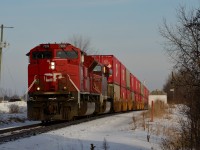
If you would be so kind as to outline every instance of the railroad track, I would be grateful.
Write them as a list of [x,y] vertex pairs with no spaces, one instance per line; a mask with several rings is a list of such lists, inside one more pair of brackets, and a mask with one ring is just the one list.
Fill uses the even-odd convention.
[[42,126],[41,122],[40,124],[36,124],[24,126],[17,127],[15,128],[11,128],[3,130],[0,130],[0,144],[4,143],[5,142],[13,141],[21,138],[28,137],[35,134],[34,133],[33,131],[38,129],[42,127]]
[[105,114],[97,116],[87,118],[87,117],[82,118],[78,120],[76,120],[65,122],[55,122],[52,124],[43,125],[42,123],[31,125],[14,128],[7,129],[3,130],[0,130],[0,144],[2,144],[6,142],[14,141],[20,139],[29,137],[44,133],[55,130],[63,128],[69,126],[79,124],[81,123],[90,121],[98,119],[105,117],[117,115],[122,113],[115,113],[113,114]]
[[5,134],[10,132],[14,132],[20,130],[32,128],[42,125],[41,123],[37,123],[39,124],[34,124],[30,125],[22,126],[12,128],[2,129],[0,131],[0,138],[2,134]]

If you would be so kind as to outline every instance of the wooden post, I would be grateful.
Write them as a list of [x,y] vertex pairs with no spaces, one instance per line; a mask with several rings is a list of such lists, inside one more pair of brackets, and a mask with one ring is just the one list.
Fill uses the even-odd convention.
[[91,148],[89,149],[94,150],[96,146],[95,146],[92,144],[91,143]]
[[154,104],[152,100],[152,103],[151,108],[152,106],[151,113],[151,122],[153,122],[154,110]]

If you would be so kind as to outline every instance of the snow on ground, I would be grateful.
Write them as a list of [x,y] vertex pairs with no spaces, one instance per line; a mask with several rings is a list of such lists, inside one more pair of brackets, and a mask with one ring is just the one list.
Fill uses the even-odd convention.
[[[24,101],[18,101],[16,102],[8,102],[0,103],[0,130],[4,129],[5,128],[20,126],[25,125],[31,124],[38,123],[37,121],[31,121],[27,120],[27,103]],[[10,107],[12,107],[12,105],[17,105],[19,109],[18,113],[10,113],[9,110],[10,112]]]
[[152,146],[154,149],[158,149],[158,145],[159,139],[155,140],[155,139],[151,142],[147,142],[146,137],[147,133],[139,130],[135,131],[131,130],[133,112],[130,113],[122,114],[114,116],[104,118],[77,125],[75,125],[54,131],[39,135],[7,143],[0,145],[0,150],[5,150],[10,149],[8,150],[16,149],[25,150],[29,149],[54,150],[79,150],[77,149],[83,150],[90,149],[90,144],[94,144],[96,146],[95,150],[102,149],[104,139],[106,140],[110,150],[128,150],[132,149],[139,150],[150,150]]
[[[159,143],[161,142],[161,138],[165,135],[163,131],[170,125],[174,122],[173,118],[177,112],[172,112],[173,115],[160,119],[156,119],[152,122],[145,120],[145,131],[142,125],[143,120],[142,119],[141,111],[133,111],[133,112],[121,114],[104,118],[99,119],[77,125],[70,126],[65,128],[53,131],[43,134],[34,136],[27,138],[14,141],[7,143],[1,144],[0,147],[1,150],[16,150],[14,149],[26,150],[30,149],[37,150],[83,150],[88,150],[91,148],[91,144],[95,145],[95,150],[103,150],[103,142],[107,144],[109,150],[131,150],[129,149],[138,150],[160,150]],[[6,108],[2,108],[0,103],[0,109],[5,111],[4,112],[5,115],[7,111],[8,112]],[[25,115],[26,111],[26,105],[24,104],[21,106],[25,107],[23,114]],[[151,141],[147,142],[147,135],[150,135],[150,140]],[[133,116],[137,118],[134,125]],[[169,122],[169,117],[171,119]],[[12,125],[12,123],[9,124]]]

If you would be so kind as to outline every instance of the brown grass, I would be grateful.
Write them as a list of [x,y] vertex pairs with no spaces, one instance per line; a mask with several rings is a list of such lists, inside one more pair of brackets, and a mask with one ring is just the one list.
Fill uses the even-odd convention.
[[161,101],[160,102],[159,100],[155,102],[154,105],[153,111],[152,111],[152,107],[149,107],[148,111],[144,112],[143,111],[141,115],[145,117],[146,118],[151,118],[152,112],[153,112],[153,118],[161,118],[168,113],[167,109],[168,111],[168,106]]
[[[158,123],[159,124],[153,124],[149,123],[152,121],[151,118],[152,108],[148,109],[150,110],[144,111],[138,116],[137,117],[135,116],[132,117],[132,125],[131,129],[134,130],[139,127],[141,127],[145,130],[151,133],[155,133],[153,134],[158,135],[164,134],[162,135],[167,135],[171,134],[171,129],[169,129],[162,125]],[[172,108],[171,108],[167,105],[160,101],[156,101],[154,104],[153,115],[154,120],[156,118],[161,118],[170,120],[172,118],[170,114],[172,114]]]
[[9,117],[8,122],[25,122],[26,119],[25,118],[13,117]]
[[20,111],[19,106],[15,104],[13,104],[9,106],[9,113],[11,114],[15,113],[19,113]]
[[132,122],[131,130],[136,130],[137,126],[137,119],[134,115],[132,118],[133,124]]

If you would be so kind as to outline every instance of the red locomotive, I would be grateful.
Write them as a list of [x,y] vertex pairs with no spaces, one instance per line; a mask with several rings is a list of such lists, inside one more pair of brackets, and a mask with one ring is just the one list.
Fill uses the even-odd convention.
[[28,75],[29,98],[27,102],[28,114],[28,118],[32,120],[50,121],[51,120],[70,120],[77,116],[82,116],[94,114],[99,114],[111,112],[116,112],[141,109],[147,109],[149,91],[136,77],[132,75],[118,59],[112,55],[88,55],[79,49],[72,45],[67,43],[61,43],[59,44],[41,44],[30,50],[30,52],[26,55],[29,56]]

